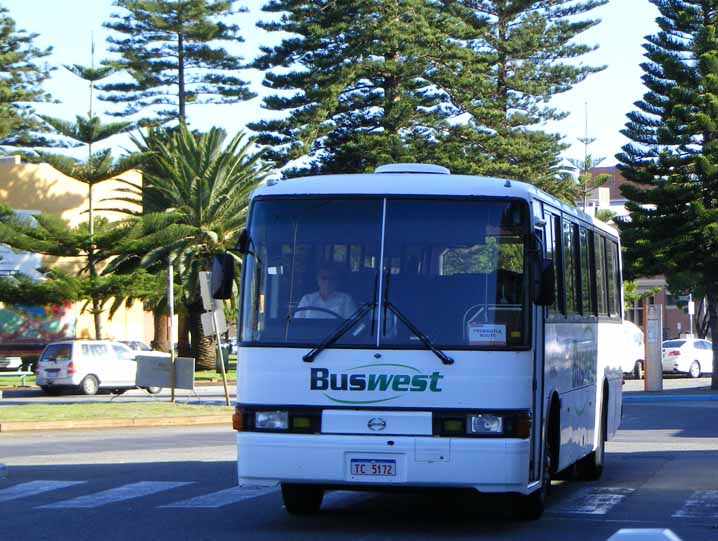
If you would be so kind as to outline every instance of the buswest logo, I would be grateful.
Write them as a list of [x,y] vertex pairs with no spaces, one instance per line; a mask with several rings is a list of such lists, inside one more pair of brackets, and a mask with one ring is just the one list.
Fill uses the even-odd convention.
[[[334,373],[326,368],[312,368],[310,372],[310,389],[316,391],[373,392],[386,392],[399,393],[392,396],[369,400],[353,400],[341,399],[324,392],[326,397],[335,402],[347,404],[368,404],[388,401],[396,399],[408,392],[443,392],[438,383],[444,376],[438,372],[423,374],[417,368],[407,365],[382,363],[378,364],[364,365],[348,369],[339,373]],[[388,373],[387,369],[407,369],[414,374],[401,373],[397,370]],[[367,369],[381,370],[381,373],[364,371]]]

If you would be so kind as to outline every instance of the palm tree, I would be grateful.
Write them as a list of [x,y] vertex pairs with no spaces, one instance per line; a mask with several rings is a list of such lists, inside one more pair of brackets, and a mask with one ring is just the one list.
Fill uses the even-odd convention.
[[244,134],[239,133],[226,144],[226,131],[215,127],[206,133],[192,133],[183,123],[170,133],[156,129],[134,142],[142,153],[152,152],[144,170],[142,193],[134,188],[134,198],[142,197],[145,212],[138,218],[134,234],[124,243],[129,252],[143,254],[140,265],[149,268],[170,260],[177,270],[182,290],[182,302],[188,314],[193,353],[197,361],[197,369],[214,369],[214,350],[212,340],[202,334],[200,316],[203,311],[199,293],[198,278],[201,271],[209,270],[213,255],[227,251],[233,247],[239,232],[245,224],[249,192],[267,175],[268,167],[260,163],[260,153],[251,153],[252,143],[246,140]]

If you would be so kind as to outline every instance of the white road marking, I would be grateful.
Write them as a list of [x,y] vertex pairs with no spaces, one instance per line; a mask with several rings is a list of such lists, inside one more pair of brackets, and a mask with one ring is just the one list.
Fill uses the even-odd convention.
[[695,518],[714,519],[718,518],[718,490],[709,490],[707,491],[695,491],[685,502],[682,508],[675,512],[672,516],[674,518]]
[[86,482],[84,481],[56,481],[48,480],[46,481],[38,480],[19,484],[0,490],[0,502],[4,502],[35,495],[79,484]]
[[71,508],[94,508],[131,499],[137,498],[168,490],[193,483],[189,482],[158,482],[142,481],[87,495],[42,506],[38,508],[52,509]]
[[550,513],[567,514],[604,515],[636,490],[633,488],[622,488],[601,487],[597,488],[592,488],[581,491],[555,508],[550,509]]
[[246,500],[252,499],[278,491],[278,487],[254,486],[245,485],[243,486],[236,486],[231,488],[160,506],[160,508],[197,508],[210,509],[223,507],[227,505]]

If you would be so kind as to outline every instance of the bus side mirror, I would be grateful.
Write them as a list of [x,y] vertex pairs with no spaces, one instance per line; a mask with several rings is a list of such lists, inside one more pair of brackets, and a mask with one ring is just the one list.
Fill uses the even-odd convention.
[[237,243],[236,248],[239,253],[246,255],[249,251],[250,239],[248,231],[246,228],[241,230]]
[[541,306],[549,306],[554,304],[555,300],[555,269],[552,259],[537,259],[534,271],[534,282],[533,299],[535,304]]
[[234,280],[234,258],[228,253],[222,253],[214,256],[212,260],[211,287],[211,294],[213,298],[223,300],[231,298]]

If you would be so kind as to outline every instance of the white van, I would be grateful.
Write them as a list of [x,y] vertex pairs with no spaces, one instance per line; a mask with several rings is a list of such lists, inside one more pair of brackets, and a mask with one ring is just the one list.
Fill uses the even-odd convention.
[[622,362],[622,369],[624,373],[630,375],[636,379],[642,378],[644,367],[645,346],[644,345],[644,335],[642,329],[638,326],[630,321],[624,320],[623,325],[625,336],[625,341],[627,349]]
[[[36,369],[36,382],[47,394],[53,394],[62,389],[78,389],[86,395],[93,395],[103,388],[118,392],[136,387],[137,362],[135,357],[138,352],[134,352],[127,346],[118,342],[90,340],[51,342],[44,349],[38,361]],[[147,391],[153,394],[160,392],[160,387],[147,387]]]

